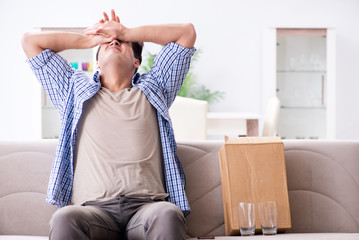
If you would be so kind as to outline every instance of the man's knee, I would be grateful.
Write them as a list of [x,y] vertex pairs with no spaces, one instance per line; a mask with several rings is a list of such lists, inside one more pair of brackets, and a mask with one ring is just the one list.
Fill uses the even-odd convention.
[[128,239],[162,239],[181,240],[185,239],[186,227],[185,219],[181,210],[175,205],[171,203],[167,202],[158,202],[154,203],[151,203],[144,206],[132,217],[127,227],[126,234]]
[[79,234],[78,232],[81,230],[81,236],[84,232],[88,232],[88,225],[83,221],[84,217],[84,213],[81,208],[82,207],[76,206],[66,206],[56,211],[53,216],[50,222],[50,239],[74,239],[71,237],[74,233]]
[[175,205],[171,203],[167,202],[160,202],[153,211],[154,217],[155,215],[158,219],[160,221],[168,224],[169,223],[174,222],[178,223],[179,222],[183,222],[185,225],[185,219],[183,214],[181,210]]
[[150,235],[159,236],[164,237],[158,239],[184,239],[186,231],[186,222],[183,214],[181,210],[175,205],[171,203],[167,202],[160,202],[152,211],[153,215],[152,222],[147,225],[148,229],[146,229],[150,232]]
[[56,211],[53,215],[51,220],[50,221],[50,226],[51,228],[55,226],[65,226],[73,223],[76,222],[76,219],[81,218],[82,213],[80,209],[76,206],[66,206],[68,207],[64,207]]

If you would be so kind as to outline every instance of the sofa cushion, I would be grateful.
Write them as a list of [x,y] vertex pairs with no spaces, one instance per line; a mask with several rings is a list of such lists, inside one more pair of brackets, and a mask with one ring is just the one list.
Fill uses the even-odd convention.
[[47,240],[50,239],[46,236],[34,236],[18,235],[0,235],[0,240]]
[[219,148],[223,145],[224,141],[194,141],[190,142],[178,142],[178,156],[183,166],[186,177],[186,191],[191,209],[191,213],[187,218],[187,232],[189,236],[197,236],[214,235],[219,236],[225,234],[224,225],[224,217],[222,200],[221,183],[219,167]]
[[[354,233],[316,233],[308,234],[302,233],[304,234],[278,234],[274,236],[264,236],[260,235],[250,236],[245,236],[245,240],[306,240],[304,239],[313,240],[355,240],[359,239],[359,233],[352,234]],[[14,235],[10,236],[5,234],[4,236],[0,235],[0,240],[48,240],[48,237],[40,236],[18,236]],[[244,238],[239,236],[233,236],[229,237],[223,236],[218,236],[214,238],[217,240],[243,240]],[[197,240],[197,238],[187,238],[187,240]]]
[[33,235],[40,235],[47,236],[49,231],[48,222],[56,207],[45,203],[48,180],[51,166],[57,142],[57,141],[48,141],[20,142],[1,142],[0,145],[0,228],[0,234]]
[[[359,233],[322,233],[300,234],[296,234],[290,233],[292,234],[279,234],[272,236],[267,236],[259,235],[242,237],[240,236],[233,236],[229,237],[223,236],[215,237],[216,240],[355,240],[359,239]],[[197,240],[197,238],[192,238],[190,239],[186,239],[189,240]]]
[[324,232],[359,232],[359,203],[359,143],[358,141],[300,140],[284,141],[289,196],[291,212],[292,228],[288,231],[299,233],[305,232],[309,233]]

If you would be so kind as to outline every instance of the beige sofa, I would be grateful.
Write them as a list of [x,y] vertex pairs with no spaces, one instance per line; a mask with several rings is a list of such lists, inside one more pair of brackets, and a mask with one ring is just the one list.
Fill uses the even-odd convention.
[[[244,238],[248,240],[271,239],[338,239],[342,240],[359,239],[359,141],[287,140],[284,141],[292,225],[291,231],[271,237],[258,235]],[[45,195],[49,173],[57,142],[53,140],[41,140],[43,141],[11,142],[0,142],[0,240],[7,239],[47,239],[49,220],[56,208],[45,203]],[[216,236],[216,239],[243,239],[243,237],[225,237],[220,177],[219,170],[218,151],[223,141],[199,141],[197,142],[179,142],[178,147],[178,154],[182,162],[187,179],[187,192],[192,212],[187,219],[188,231],[188,237],[194,239],[198,236]]]

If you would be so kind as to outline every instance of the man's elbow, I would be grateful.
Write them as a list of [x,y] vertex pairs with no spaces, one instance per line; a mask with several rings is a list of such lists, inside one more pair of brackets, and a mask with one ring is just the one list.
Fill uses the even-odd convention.
[[185,23],[186,31],[187,39],[188,43],[187,47],[189,48],[193,48],[196,40],[196,31],[194,25],[191,23],[187,23],[186,25]]
[[178,44],[184,47],[189,48],[193,48],[196,40],[196,32],[193,24],[191,23],[181,24],[181,33],[179,39],[175,42]]
[[30,32],[27,32],[23,34],[21,41],[22,46],[24,49],[25,51],[25,48],[29,46],[32,41],[32,36],[34,35]]
[[22,47],[25,53],[28,58],[31,58],[39,54],[42,50],[36,43],[34,37],[35,39],[35,37],[34,33],[28,32],[27,32],[23,34],[21,41]]

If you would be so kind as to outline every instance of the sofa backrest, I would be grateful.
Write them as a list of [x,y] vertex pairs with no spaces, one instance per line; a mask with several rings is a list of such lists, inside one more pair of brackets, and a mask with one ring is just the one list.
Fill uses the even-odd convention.
[[[305,232],[309,233],[324,232],[359,232],[359,186],[359,141],[287,140],[284,143],[287,172],[287,177],[291,214],[292,228],[289,232]],[[54,139],[41,141],[21,142],[0,142],[0,235],[48,235],[49,228],[48,223],[56,207],[45,203],[45,198],[50,170],[57,143]],[[178,155],[183,165],[187,181],[186,190],[192,211],[187,219],[188,235],[192,237],[210,235],[225,235],[218,153],[223,141],[178,142]]]
[[291,213],[292,227],[289,232],[301,233],[304,232],[314,233],[323,232],[359,232],[359,141],[351,141],[309,140],[288,140],[284,141],[287,176]]
[[57,208],[46,203],[45,201],[50,171],[57,143],[55,140],[39,140],[41,141],[13,142],[0,142],[0,235],[35,235],[46,236],[49,232],[49,221],[53,213]]
[[221,236],[225,235],[224,216],[222,198],[220,173],[219,164],[219,148],[223,145],[224,141],[195,141],[191,142],[178,142],[178,156],[181,161],[186,177],[186,191],[191,209],[191,213],[187,218],[187,233],[190,237],[205,236]]

